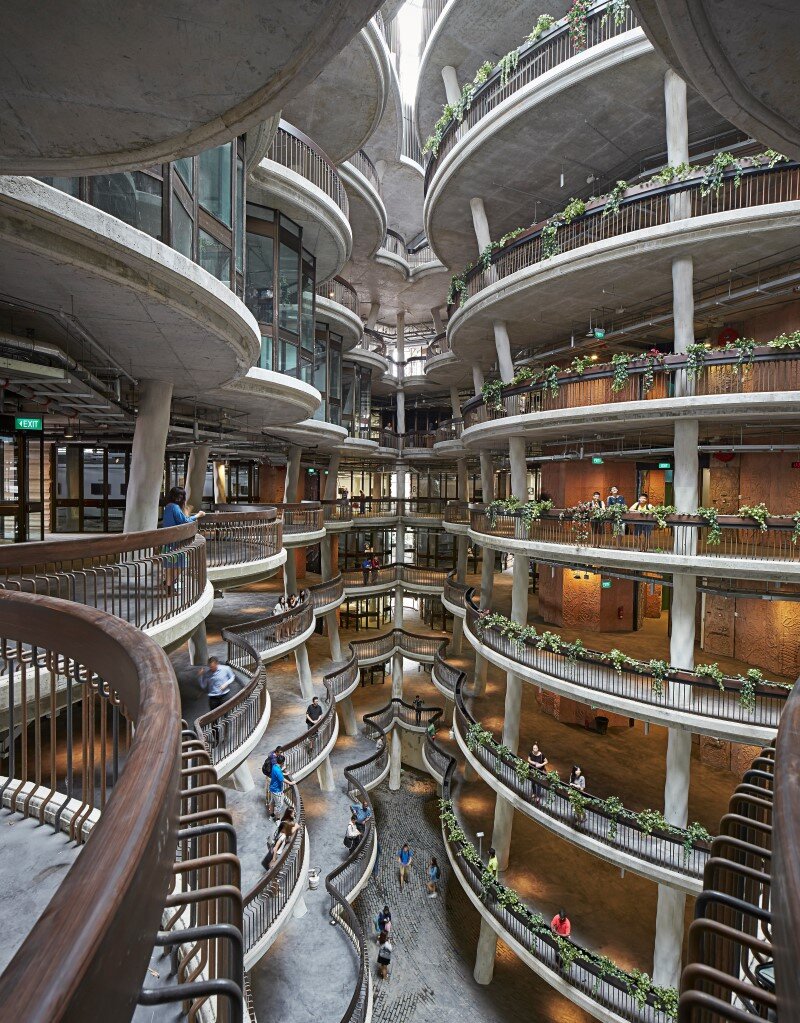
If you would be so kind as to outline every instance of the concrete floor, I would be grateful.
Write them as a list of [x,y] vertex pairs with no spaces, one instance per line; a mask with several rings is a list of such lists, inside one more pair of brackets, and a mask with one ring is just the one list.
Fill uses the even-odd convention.
[[[459,886],[445,877],[443,899],[429,900],[413,887],[399,897],[391,853],[407,833],[425,857],[432,853],[446,864],[431,780],[405,769],[403,791],[390,794],[384,783],[374,794],[381,852],[377,875],[357,901],[357,910],[368,928],[376,910],[387,898],[397,914],[395,928],[400,939],[391,981],[376,988],[375,1019],[381,1023],[460,1021],[465,1015],[492,1023],[518,1018],[520,1003],[533,1007],[532,1020],[569,1022],[587,1018],[531,974],[501,942],[494,983],[485,989],[471,981],[479,922]],[[652,970],[657,885],[607,865],[519,814],[515,816],[510,865],[503,879],[543,913],[554,913],[562,904],[567,908],[577,940],[614,958],[622,967]],[[349,942],[327,922],[328,898],[323,889],[307,893],[308,915],[292,921],[251,977],[258,1011],[290,1023],[334,1019],[342,1014],[353,991],[355,962]],[[662,808],[667,731],[656,726],[612,727],[606,736],[555,720],[538,707],[533,686],[524,686],[521,749],[537,740],[553,766],[565,775],[573,763],[582,763],[590,791],[602,796],[616,794],[632,809]],[[273,707],[267,735],[248,761],[257,786],[253,793],[228,792],[239,835],[245,890],[258,877],[266,832],[260,765],[269,748],[303,730],[306,701],[301,698],[293,656],[270,667],[268,678]],[[314,776],[302,784],[313,866],[321,866],[323,875],[344,857],[342,837],[347,818],[347,803],[342,787],[342,766],[358,757],[363,741],[341,735],[332,759],[338,792],[321,794]],[[690,816],[715,832],[737,778],[694,760],[689,798]],[[278,591],[277,579],[218,600],[208,621],[209,650],[224,652],[219,633],[224,624],[267,613]],[[618,646],[634,656],[663,656],[669,648],[664,617],[635,634],[591,635],[588,642],[602,649]],[[459,812],[468,831],[491,833],[495,794],[478,780],[459,785]],[[486,695],[472,705],[474,715],[498,735],[502,729],[505,677],[490,665]],[[404,695],[410,701],[418,692],[427,704],[443,705],[442,697],[414,662],[405,662]],[[360,687],[353,696],[357,717],[386,704],[392,693],[388,676],[385,683]],[[322,675],[332,667],[327,637],[315,634],[307,645],[318,694]],[[193,681],[182,681],[186,713],[207,705]],[[497,577],[493,608],[505,610],[510,601],[510,576]],[[430,631],[407,608],[405,628],[420,632]],[[465,642],[463,656],[454,660],[469,671],[474,653]],[[739,672],[745,665],[719,657],[722,667]],[[188,659],[184,650],[172,657],[179,670]],[[316,963],[312,971],[297,970],[303,960]],[[341,630],[342,646],[357,634]],[[529,621],[538,621],[534,596]],[[688,899],[687,920],[691,918],[693,900]]]

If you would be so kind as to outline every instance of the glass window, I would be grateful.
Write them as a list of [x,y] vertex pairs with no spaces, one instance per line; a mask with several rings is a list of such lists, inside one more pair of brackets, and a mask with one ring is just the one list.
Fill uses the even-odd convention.
[[280,246],[279,269],[279,323],[280,327],[293,333],[298,334],[299,266],[299,254],[292,248],[281,241]]
[[301,333],[301,344],[303,349],[310,352],[314,350],[314,335],[315,331],[314,310],[314,277],[304,262],[302,278],[302,310]]
[[135,171],[124,173],[94,176],[90,179],[92,204],[113,216],[157,239],[162,239],[162,186],[160,180],[142,172]]
[[310,384],[312,381],[312,364],[310,359],[303,357],[300,363],[300,379],[305,382]]
[[194,161],[192,157],[179,159],[174,161],[174,165],[175,169],[190,192],[194,189]]
[[314,413],[313,418],[320,421],[328,421],[333,422],[333,420],[328,420],[326,412],[326,402],[324,396],[320,406]]
[[244,270],[244,223],[245,189],[244,163],[241,157],[237,157],[236,166],[237,179],[236,198],[236,235],[235,239],[236,259],[236,270],[242,274]]
[[227,225],[231,226],[232,143],[226,144],[199,154],[199,202],[208,212]]
[[76,177],[43,177],[39,179],[44,183],[49,185],[65,193],[75,197],[79,197],[80,191],[80,178]]
[[271,325],[273,320],[274,272],[274,240],[270,236],[248,232],[247,237],[247,269],[245,294],[247,306],[259,322]]
[[328,390],[329,397],[341,401],[341,351],[331,345],[330,348],[330,365],[329,369],[330,375]]
[[273,339],[270,335],[261,334],[261,351],[259,364],[260,368],[271,370],[274,368]]
[[296,345],[292,342],[282,339],[279,341],[279,357],[278,370],[291,376],[296,377],[297,373],[297,367],[298,353]]
[[229,248],[219,242],[203,230],[198,232],[199,254],[198,262],[201,266],[215,277],[230,286],[231,253]]
[[316,339],[314,349],[314,366],[313,385],[321,394],[325,394],[327,390],[327,341]]
[[190,259],[193,259],[193,221],[191,216],[186,210],[175,192],[173,191],[172,247]]

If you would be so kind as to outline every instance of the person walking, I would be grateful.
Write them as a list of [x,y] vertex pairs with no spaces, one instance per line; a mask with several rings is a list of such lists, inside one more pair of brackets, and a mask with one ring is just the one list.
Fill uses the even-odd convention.
[[378,943],[379,944],[377,962],[377,968],[378,976],[382,979],[387,979],[393,950],[393,945],[387,932],[383,931],[379,936]]
[[279,755],[271,771],[269,785],[268,811],[271,818],[276,820],[282,808],[284,796],[283,795],[286,778],[284,774],[283,767],[285,763],[285,756]]
[[423,708],[423,702],[418,694],[413,701],[413,707],[415,714],[415,727],[421,727],[421,716]]
[[496,851],[494,847],[490,847],[489,852],[489,857],[487,863],[487,872],[489,873],[493,880],[497,881],[499,877],[499,863]]
[[408,883],[410,879],[410,870],[413,863],[413,852],[410,848],[408,843],[404,843],[398,852],[397,856],[399,867],[400,890],[402,891],[404,883]]
[[308,728],[313,727],[323,715],[323,709],[319,702],[318,696],[313,696],[311,703],[307,708],[306,717],[306,723]]
[[201,668],[199,674],[199,683],[202,689],[208,693],[209,710],[214,710],[228,699],[231,685],[236,679],[235,674],[228,664],[221,664],[216,655],[209,658],[207,667]]
[[387,904],[383,908],[376,918],[376,929],[379,936],[382,932],[388,934],[392,928],[392,919],[391,912]]
[[[196,520],[206,514],[202,509],[191,515],[186,513],[187,493],[184,488],[174,487],[169,491],[162,516],[161,527],[167,528],[179,525],[183,525]],[[179,592],[178,576],[181,569],[185,567],[186,557],[184,553],[178,550],[178,543],[165,545],[164,550],[166,555],[164,585],[166,594],[171,596]]]
[[428,879],[427,886],[429,898],[437,898],[437,889],[438,883],[441,877],[441,872],[436,857],[432,855],[428,870]]

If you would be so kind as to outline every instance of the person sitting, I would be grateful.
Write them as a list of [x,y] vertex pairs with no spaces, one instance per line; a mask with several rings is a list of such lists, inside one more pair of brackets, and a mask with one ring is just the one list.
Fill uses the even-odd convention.
[[366,800],[362,800],[360,804],[351,805],[352,814],[355,819],[357,827],[362,834],[365,830],[367,821],[372,817],[372,810]]
[[300,828],[300,824],[296,819],[296,815],[294,807],[290,806],[285,810],[279,826],[273,852],[273,857],[279,856],[281,852]]
[[358,844],[362,836],[363,832],[358,828],[356,820],[355,814],[352,814],[346,830],[344,844],[348,850],[348,852],[352,852]]

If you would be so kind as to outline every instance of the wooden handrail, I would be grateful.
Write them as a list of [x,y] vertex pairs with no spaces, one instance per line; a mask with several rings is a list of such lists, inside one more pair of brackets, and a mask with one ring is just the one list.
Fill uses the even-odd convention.
[[781,720],[775,752],[773,843],[774,952],[776,963],[777,996],[780,1019],[800,1019],[800,969],[798,965],[797,942],[800,929],[800,810],[800,685],[796,685],[789,698]]
[[106,557],[138,550],[161,547],[165,545],[191,539],[197,532],[197,522],[153,530],[128,533],[118,533],[102,536],[85,536],[60,540],[38,541],[4,545],[0,546],[0,570],[37,564],[80,560],[98,557]]

